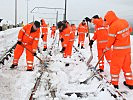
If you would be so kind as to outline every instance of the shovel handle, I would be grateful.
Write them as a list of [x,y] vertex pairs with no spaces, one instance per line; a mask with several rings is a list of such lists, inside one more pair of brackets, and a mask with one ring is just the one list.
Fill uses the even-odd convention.
[[94,68],[96,70],[97,67],[99,63],[102,59],[104,56],[105,52],[103,52],[102,55],[98,61]]
[[[33,54],[34,53],[25,46],[26,45],[21,44],[21,46],[22,46],[27,50]],[[42,59],[36,55],[35,55],[41,62],[42,63],[43,63]]]

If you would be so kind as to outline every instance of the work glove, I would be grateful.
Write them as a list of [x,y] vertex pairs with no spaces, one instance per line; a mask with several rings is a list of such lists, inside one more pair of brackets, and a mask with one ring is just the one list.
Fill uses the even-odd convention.
[[45,35],[41,35],[41,38],[45,37],[43,36]]
[[90,40],[90,41],[89,45],[92,46],[94,41],[95,40]]
[[63,40],[65,39],[61,38],[61,42],[65,41]]
[[63,53],[64,52],[66,48],[64,46],[60,52]]
[[33,53],[33,57],[34,56],[38,55],[35,53],[37,52]]
[[63,29],[60,29],[59,31],[60,33],[63,32]]
[[17,41],[17,44],[21,45],[23,43],[21,41]]
[[91,19],[87,17],[85,18],[86,22],[90,22],[91,24]]
[[77,35],[78,37],[78,33],[77,31]]

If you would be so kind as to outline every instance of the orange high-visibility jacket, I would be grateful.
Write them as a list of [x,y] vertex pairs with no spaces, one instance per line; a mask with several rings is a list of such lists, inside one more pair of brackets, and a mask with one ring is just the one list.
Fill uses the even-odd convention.
[[[60,32],[59,35],[59,39],[60,41],[62,37],[63,39],[63,32]],[[64,44],[62,43],[64,42],[61,42],[62,48]]]
[[75,34],[76,30],[76,26],[74,25],[72,25],[71,28],[72,28],[72,32],[74,32]]
[[52,26],[51,29],[53,33],[54,31],[54,34],[56,30],[56,26]]
[[96,24],[95,25],[95,30],[94,35],[92,39],[93,40],[97,40],[97,44],[98,48],[105,48],[108,41],[107,37],[108,39],[108,26],[106,25],[105,24],[102,18],[98,18],[100,19],[92,19],[92,23]]
[[[117,49],[125,49],[123,48],[127,49],[130,48],[130,33],[132,30],[127,21],[123,19],[119,19],[113,12],[108,12],[110,13],[109,15],[111,16],[108,16],[108,13],[105,17],[105,19],[108,20],[108,24],[110,25],[109,31],[108,38],[107,48],[111,48],[112,44],[114,47],[112,48]],[[111,18],[112,20],[109,19]]]
[[42,26],[41,24],[42,32],[43,36],[44,34],[48,34],[48,26],[45,22],[43,18],[42,21]]
[[111,83],[114,85],[118,85],[119,78],[119,74],[122,68],[122,70],[123,70],[126,82],[126,84],[131,85],[133,86],[133,79],[131,67],[130,64],[131,66],[131,52],[130,37],[130,33],[132,29],[131,28],[126,20],[118,18],[113,11],[108,11],[105,16],[106,17],[104,17],[110,27],[109,26],[109,31],[108,38],[107,49],[106,47],[107,50],[111,48],[112,45],[113,47],[113,49],[112,56],[110,69],[111,77]]
[[79,35],[81,33],[87,33],[88,31],[86,23],[85,26],[84,24],[83,26],[81,22],[78,27],[78,31]]
[[70,27],[68,27],[64,29],[62,33],[61,31],[61,36],[64,40],[63,43],[63,47],[67,47],[69,41],[70,33],[71,30]]
[[74,26],[75,27],[70,27],[70,31],[69,42],[74,42],[75,34],[76,27]]
[[28,45],[32,45],[33,52],[34,51],[36,51],[38,44],[40,33],[40,29],[39,29],[35,32],[30,33],[31,29],[31,27],[34,25],[32,24],[28,24],[22,28],[19,32],[18,37],[18,41],[21,41],[23,44]]

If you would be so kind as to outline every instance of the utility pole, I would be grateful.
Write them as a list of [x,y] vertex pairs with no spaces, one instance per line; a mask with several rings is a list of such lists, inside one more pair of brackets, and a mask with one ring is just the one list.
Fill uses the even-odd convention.
[[65,0],[65,11],[64,16],[64,20],[66,20],[66,10],[67,4],[67,0]]
[[27,25],[28,23],[28,0],[27,1]]
[[56,26],[58,22],[58,12],[57,10],[56,17]]
[[34,14],[33,17],[33,23],[35,19],[35,18]]
[[17,25],[17,0],[15,0],[15,28]]

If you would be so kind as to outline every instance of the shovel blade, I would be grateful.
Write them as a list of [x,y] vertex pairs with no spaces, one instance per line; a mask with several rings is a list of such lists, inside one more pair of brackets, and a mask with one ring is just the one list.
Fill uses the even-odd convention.
[[93,57],[92,53],[91,55],[87,62],[87,66],[90,67],[90,62],[92,61]]

